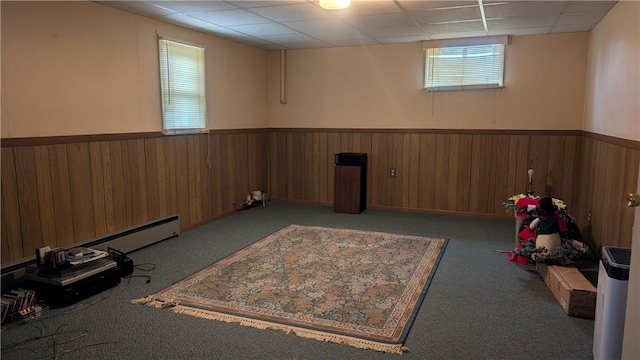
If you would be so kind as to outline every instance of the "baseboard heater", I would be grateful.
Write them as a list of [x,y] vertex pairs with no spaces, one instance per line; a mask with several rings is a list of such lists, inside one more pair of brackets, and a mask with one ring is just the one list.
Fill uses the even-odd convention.
[[[86,241],[65,246],[65,248],[82,247],[87,247],[105,251],[109,248],[116,249],[126,254],[164,240],[180,235],[180,220],[178,214],[169,216],[120,230],[116,232],[97,237]],[[1,272],[3,276],[18,270],[23,270],[27,265],[35,264],[36,259],[35,254],[33,256],[16,261],[2,266]]]
[[85,242],[76,246],[81,246],[105,251],[109,248],[116,249],[126,254],[172,237],[180,235],[180,226],[179,215],[176,214],[168,217],[156,220],[127,229],[121,231],[110,235]]

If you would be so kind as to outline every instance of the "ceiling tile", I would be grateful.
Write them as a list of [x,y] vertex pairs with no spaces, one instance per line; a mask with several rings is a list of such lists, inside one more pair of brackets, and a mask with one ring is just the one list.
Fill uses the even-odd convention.
[[147,3],[154,5],[158,7],[170,10],[180,14],[184,14],[202,12],[225,10],[235,9],[238,7],[223,1],[147,1]]
[[262,0],[256,1],[244,0],[239,1],[226,1],[226,2],[242,8],[254,8],[285,5],[300,3],[304,3],[308,1],[304,0],[286,0],[276,1]]
[[384,44],[388,44],[405,43],[419,42],[425,40],[430,40],[430,39],[427,35],[424,35],[420,36],[407,36],[397,37],[381,38],[377,38],[378,41]]
[[214,26],[212,27],[204,28],[203,31],[224,37],[228,37],[226,38],[232,37],[238,39],[240,39],[250,37],[246,34],[240,33],[236,31],[223,27],[218,26]]
[[365,39],[370,39],[370,37],[363,33],[359,31],[354,29],[342,30],[334,29],[329,31],[309,33],[312,37],[325,41],[330,42],[334,42],[339,40],[343,40],[347,41]]
[[462,7],[466,6],[477,7],[479,2],[475,1],[427,1],[405,0],[400,0],[399,2],[402,7],[409,11],[426,10],[430,9],[449,8]]
[[363,29],[362,31],[368,35],[374,38],[382,37],[386,38],[390,37],[421,36],[426,36],[423,29],[415,25],[410,26],[405,26],[395,27],[381,28]]
[[193,17],[189,15],[179,14],[165,16],[159,17],[155,17],[159,20],[164,21],[175,24],[190,28],[202,28],[211,26],[211,24],[199,19]]
[[567,1],[567,2],[562,13],[581,12],[590,11],[601,12],[603,16],[616,4],[616,1]]
[[477,5],[476,7],[470,7],[436,10],[428,10],[409,12],[408,15],[420,24],[439,23],[464,20],[477,20],[481,19],[481,14],[480,9]]
[[596,12],[584,12],[582,13],[575,13],[563,14],[557,19],[556,25],[568,25],[585,24],[589,24],[593,25],[600,21],[603,15],[603,14]]
[[309,20],[316,19],[329,19],[332,17],[326,11],[315,6],[309,3],[302,3],[300,4],[295,4],[289,5],[254,8],[251,11],[260,15],[278,22],[289,21]]
[[330,46],[330,44],[315,38],[307,36],[303,34],[290,34],[286,35],[281,35],[265,36],[260,38],[269,42],[284,46],[288,48],[300,48],[306,44],[307,46],[312,48],[321,47],[326,47]]
[[337,47],[348,46],[355,46],[376,45],[380,45],[381,43],[375,40],[371,39],[366,39],[362,38],[364,39],[348,40],[335,40],[331,42],[332,45]]
[[228,26],[228,28],[243,33],[254,36],[260,37],[264,35],[271,35],[294,34],[298,31],[275,23],[267,23],[265,24],[252,24],[248,25]]
[[192,14],[192,16],[210,23],[223,26],[236,25],[241,25],[265,23],[271,22],[270,20],[245,10],[239,9],[234,10],[227,10]]
[[358,28],[366,29],[367,28],[375,28],[413,25],[414,23],[410,17],[403,13],[398,13],[394,14],[387,14],[375,15],[363,16],[351,18],[345,20]]
[[487,25],[489,30],[502,30],[506,29],[531,28],[549,27],[553,25],[556,17],[552,16],[536,18],[509,18],[487,19]]
[[549,32],[549,27],[533,27],[529,28],[508,29],[492,30],[490,29],[488,35],[493,36],[504,35],[521,36],[530,35],[545,34]]
[[275,43],[284,42],[299,42],[308,40],[319,41],[319,40],[304,34],[296,33],[292,34],[270,35],[261,36],[260,38],[267,41]]
[[281,23],[284,25],[305,33],[313,33],[333,31],[348,31],[352,29],[352,27],[345,23],[335,19],[327,21],[319,20],[309,20],[286,22]]
[[330,13],[339,17],[348,17],[372,15],[396,13],[402,12],[401,8],[397,6],[395,2],[391,1],[359,1],[353,0],[351,6],[343,10],[332,12]]
[[423,25],[422,27],[428,35],[432,37],[437,34],[444,33],[457,33],[473,31],[484,32],[484,26],[482,21],[474,21],[470,22],[450,23],[443,24]]
[[563,1],[512,1],[510,2],[501,2],[494,5],[485,5],[484,8],[485,15],[487,18],[510,17],[517,17],[521,18],[528,17],[535,17],[556,16],[560,14],[564,6],[565,2]]
[[146,3],[139,1],[96,1],[96,3],[116,8],[138,14],[145,16],[159,16],[175,14],[176,12],[165,8],[161,8],[156,6],[152,4]]
[[[439,39],[491,35],[524,35],[543,34],[551,32],[590,31],[614,5],[617,1],[568,0],[564,1],[498,0],[483,0],[489,31],[484,31],[477,0],[460,1],[456,0],[352,0],[352,6],[345,10],[331,11],[320,9],[318,0],[282,0],[278,1],[246,0],[223,1],[215,0],[191,0],[187,1],[163,0],[143,1],[98,1],[94,2],[182,26],[233,39],[238,42],[270,50],[280,48],[304,48],[307,41],[309,47],[362,45],[371,44],[411,42],[421,39]],[[282,46],[259,38],[265,36],[281,36]],[[285,46],[285,38],[288,34],[295,37]]]

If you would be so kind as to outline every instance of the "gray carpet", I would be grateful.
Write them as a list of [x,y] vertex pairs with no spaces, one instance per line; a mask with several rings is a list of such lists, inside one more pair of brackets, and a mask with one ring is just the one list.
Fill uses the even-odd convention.
[[[537,273],[509,262],[504,254],[493,249],[511,250],[515,240],[514,220],[508,219],[483,219],[461,216],[434,215],[368,210],[361,214],[337,214],[329,207],[272,202],[265,208],[253,208],[187,232],[182,235],[128,254],[136,264],[153,263],[157,267],[149,272],[135,270],[134,275],[152,275],[150,284],[142,277],[125,278],[119,286],[65,308],[54,309],[41,321],[8,329],[2,333],[2,359],[352,359],[503,359],[592,359],[593,320],[567,316]],[[156,292],[291,223],[401,233],[450,239],[444,254],[405,344],[411,351],[403,355],[386,354],[303,338],[273,330],[262,330],[198,318],[130,303],[132,299],[143,297]]]

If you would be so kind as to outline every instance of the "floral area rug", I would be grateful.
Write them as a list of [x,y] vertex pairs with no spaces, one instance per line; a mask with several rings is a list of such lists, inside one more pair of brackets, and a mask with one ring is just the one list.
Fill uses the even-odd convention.
[[264,329],[276,329],[294,333],[299,336],[348,345],[360,348],[400,354],[408,350],[403,345],[448,240],[387,233],[295,225],[290,225],[157,293],[131,302],[160,308],[171,307],[175,312]]

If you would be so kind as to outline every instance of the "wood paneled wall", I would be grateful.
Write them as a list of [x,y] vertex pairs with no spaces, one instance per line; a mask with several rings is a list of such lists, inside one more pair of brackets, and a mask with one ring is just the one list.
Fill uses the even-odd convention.
[[[543,132],[493,131],[489,132],[447,131],[340,131],[285,129],[271,129],[271,196],[275,198],[333,203],[333,180],[334,154],[341,152],[363,152],[368,154],[368,207],[376,207],[455,212],[496,215],[506,215],[502,204],[509,196],[527,191],[527,173],[532,157],[535,170],[534,189],[544,194],[546,184],[552,185],[552,196],[568,200],[572,198],[578,136],[575,132]],[[396,168],[396,177],[389,176],[391,168]]]
[[172,214],[180,214],[181,227],[187,228],[235,211],[232,204],[244,200],[248,191],[267,188],[268,163],[264,161],[268,148],[268,133],[265,129],[217,132],[207,134],[93,141],[77,141],[83,137],[70,138],[76,142],[10,146],[3,145],[1,150],[2,234],[2,263],[34,255],[36,248],[43,246],[65,246]]
[[612,246],[631,247],[632,239],[632,229],[634,222],[634,211],[640,211],[636,208],[629,208],[626,204],[626,194],[636,192],[640,162],[640,142],[623,140],[585,132],[579,139],[578,148],[579,158],[575,181],[576,193],[574,199],[574,217],[581,228],[588,241],[597,245],[599,251],[601,246]]
[[[640,167],[640,142],[625,140],[578,131],[540,131],[396,130],[298,129],[271,129],[271,153],[270,185],[272,198],[333,204],[334,154],[341,152],[363,152],[368,154],[367,205],[371,208],[441,211],[488,215],[506,215],[502,202],[510,196],[527,191],[527,171],[533,158],[534,171],[533,188],[537,195],[550,195],[564,200],[588,242],[596,247],[607,246],[630,247],[634,210],[626,206],[626,194],[635,191]],[[396,168],[396,177],[390,177],[390,168]]]
[[[272,199],[292,200],[331,205],[333,201],[334,155],[341,152],[363,152],[368,154],[367,203],[369,208],[451,212],[495,216],[507,216],[502,202],[512,195],[526,191],[528,170],[532,157],[535,171],[533,189],[540,195],[547,193],[564,200],[586,236],[598,246],[631,246],[632,209],[625,207],[625,194],[634,191],[640,165],[640,143],[573,131],[361,130],[335,129],[257,129],[218,131],[205,135],[163,136],[149,134],[53,138],[45,141],[13,139],[3,140],[1,151],[1,199],[2,263],[33,256],[36,248],[43,246],[65,246],[171,214],[180,213],[182,228],[189,228],[235,211],[232,204],[244,200],[247,192],[256,189],[267,189]],[[396,177],[390,177],[390,168],[396,168]]]

